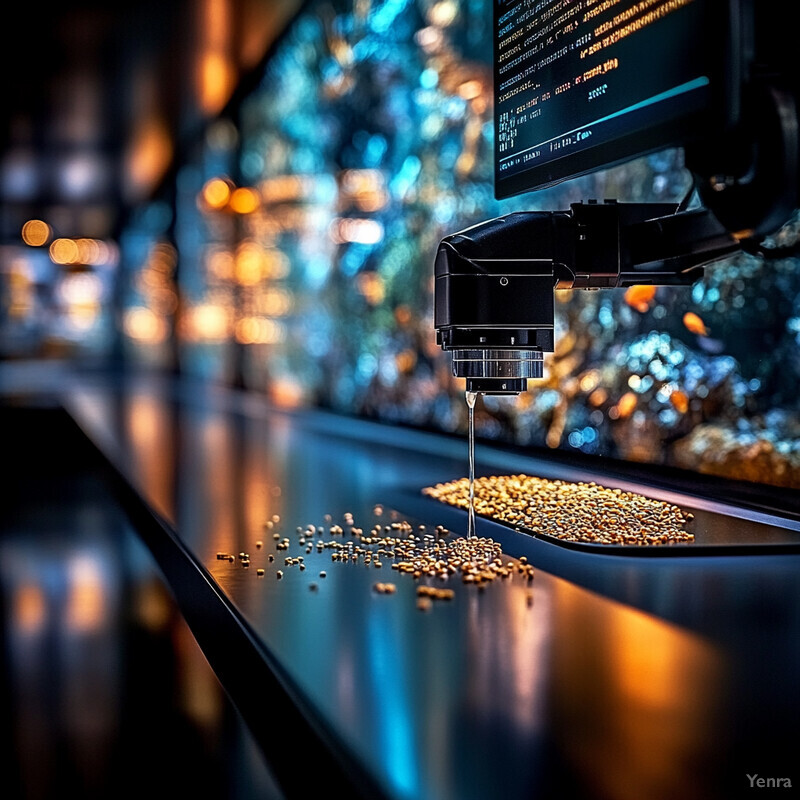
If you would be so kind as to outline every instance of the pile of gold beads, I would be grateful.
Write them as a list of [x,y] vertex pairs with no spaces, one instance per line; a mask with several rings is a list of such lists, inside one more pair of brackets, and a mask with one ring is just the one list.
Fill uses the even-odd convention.
[[[654,546],[694,542],[694,534],[684,529],[694,516],[669,503],[651,499],[637,493],[604,487],[593,482],[587,483],[545,479],[522,474],[480,477],[474,480],[474,508],[476,514],[501,521],[517,528],[571,542],[608,545]],[[422,493],[445,503],[469,509],[469,482],[466,477],[424,488]]]
[[[375,525],[368,533],[358,527],[350,527],[348,537],[339,525],[330,529],[334,536],[340,534],[340,539],[334,538],[317,546],[334,549],[331,556],[333,562],[360,563],[378,568],[387,564],[392,569],[417,579],[434,578],[444,582],[454,576],[466,584],[484,585],[500,577],[510,577],[513,572],[521,573],[527,580],[533,580],[533,568],[523,556],[518,562],[503,561],[501,545],[488,537],[451,537],[451,532],[439,524],[431,534],[423,524],[415,528],[406,520],[384,525]],[[420,585],[417,595],[430,599],[453,599],[452,590],[440,590]],[[377,593],[390,593],[394,591],[393,584],[377,583],[374,588]]]

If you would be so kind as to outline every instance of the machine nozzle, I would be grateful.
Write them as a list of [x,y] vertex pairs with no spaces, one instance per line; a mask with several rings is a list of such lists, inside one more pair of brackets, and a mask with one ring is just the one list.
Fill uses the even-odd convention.
[[485,394],[517,394],[527,389],[528,378],[537,379],[543,377],[543,352],[538,350],[520,349],[461,349],[451,351],[454,377],[466,378],[468,391],[479,392]]

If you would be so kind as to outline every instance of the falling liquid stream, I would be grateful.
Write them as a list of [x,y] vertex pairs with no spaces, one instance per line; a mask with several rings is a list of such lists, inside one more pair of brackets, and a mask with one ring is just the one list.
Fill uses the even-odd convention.
[[468,518],[468,530],[467,534],[468,538],[475,536],[474,488],[475,466],[474,447],[475,443],[474,420],[474,409],[477,396],[476,392],[466,391],[466,400],[468,407],[468,440],[469,462],[469,495]]

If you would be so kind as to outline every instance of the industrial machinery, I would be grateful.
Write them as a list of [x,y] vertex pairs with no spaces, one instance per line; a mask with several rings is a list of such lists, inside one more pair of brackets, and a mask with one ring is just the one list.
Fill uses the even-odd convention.
[[[776,3],[738,0],[723,4],[707,0],[539,0],[535,2],[503,0],[494,5],[495,196],[499,199],[539,189],[668,147],[681,147],[693,187],[682,201],[673,204],[627,203],[615,198],[573,203],[568,210],[518,212],[492,219],[443,238],[435,260],[435,324],[438,344],[452,355],[454,376],[466,379],[467,391],[489,394],[516,394],[527,389],[528,380],[542,377],[544,353],[554,351],[554,289],[599,289],[639,285],[690,285],[703,275],[703,267],[742,250],[770,254],[764,243],[789,221],[797,208],[800,182],[796,77]],[[696,194],[700,207],[688,208]]]

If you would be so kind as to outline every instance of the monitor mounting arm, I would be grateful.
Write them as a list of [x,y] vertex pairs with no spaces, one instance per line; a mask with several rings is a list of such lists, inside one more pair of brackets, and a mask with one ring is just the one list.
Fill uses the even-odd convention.
[[664,285],[690,285],[703,275],[703,267],[740,250],[740,243],[708,210],[684,211],[672,204],[603,202],[573,203],[568,211],[518,212],[489,220],[442,239],[435,260],[435,299],[434,322],[439,346],[452,354],[454,376],[466,379],[466,390],[486,394],[516,394],[527,389],[527,380],[543,377],[543,354],[554,350],[554,290],[575,288],[592,289],[624,287],[639,284]]

